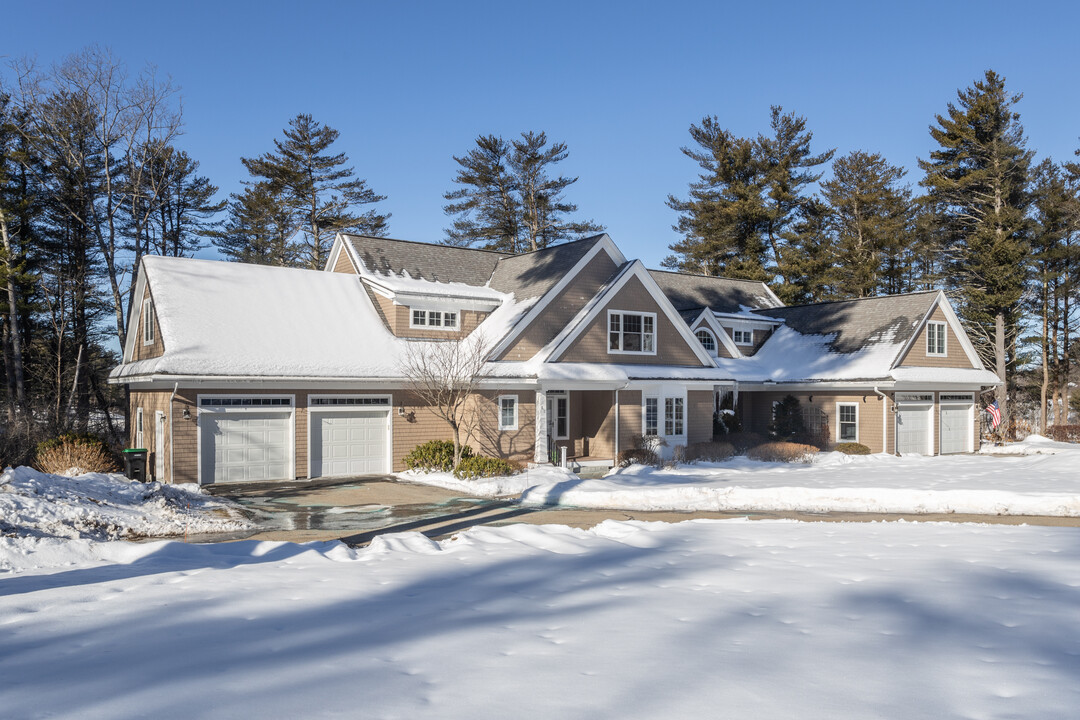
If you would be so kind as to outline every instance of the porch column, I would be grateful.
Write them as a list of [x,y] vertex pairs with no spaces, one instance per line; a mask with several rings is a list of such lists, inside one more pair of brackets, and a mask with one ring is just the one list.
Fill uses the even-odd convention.
[[548,450],[547,415],[547,402],[546,391],[537,390],[535,400],[535,441],[534,462],[541,464],[549,462]]

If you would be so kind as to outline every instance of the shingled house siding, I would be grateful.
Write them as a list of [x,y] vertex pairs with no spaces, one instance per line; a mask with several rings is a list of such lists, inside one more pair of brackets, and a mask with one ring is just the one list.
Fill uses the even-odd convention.
[[[745,427],[749,418],[748,430],[767,437],[772,420],[772,405],[790,394],[798,398],[803,409],[815,409],[824,413],[828,423],[828,448],[838,443],[837,403],[858,403],[858,443],[868,446],[873,453],[884,452],[883,421],[883,400],[871,390],[856,393],[756,392],[741,394],[739,400],[740,405],[744,405],[742,418]],[[886,425],[895,421],[891,412],[884,421]]]
[[153,344],[143,344],[143,319],[141,313],[145,299],[152,299],[152,294],[147,283],[139,306],[140,310],[139,326],[128,330],[135,333],[133,357],[134,360],[144,360],[159,357],[164,354],[164,347],[157,315],[157,310],[153,303],[151,304],[153,317],[154,339]]
[[352,274],[357,274],[357,271],[344,248],[342,248],[340,252],[337,260],[333,268],[333,272]]
[[642,435],[642,393],[638,390],[624,390],[619,392],[619,443],[618,448],[620,452],[634,447],[634,437]]
[[[169,417],[168,408],[171,391],[132,391],[130,395],[130,427],[128,441],[128,448],[136,448],[136,409],[141,407],[143,411],[143,447],[148,450],[147,467],[147,476],[163,482],[170,477],[169,456],[169,424],[173,420]],[[156,447],[155,419],[156,411],[166,412],[166,421],[164,443],[162,447]],[[165,472],[162,478],[156,477],[156,462],[159,453],[163,455]]]
[[618,268],[607,252],[599,252],[575,277],[544,309],[525,329],[512,346],[497,359],[515,361],[526,360],[532,357],[562,330],[581,309],[602,287]]
[[[177,470],[174,482],[198,482],[198,436],[196,395],[252,395],[295,396],[295,427],[294,450],[296,478],[308,477],[308,395],[391,395],[392,448],[393,472],[405,470],[403,458],[416,446],[431,439],[452,439],[452,433],[448,425],[409,391],[377,389],[266,390],[258,393],[243,389],[218,389],[183,389],[178,391],[172,414],[174,425],[174,460]],[[475,412],[479,413],[478,421],[468,442],[481,454],[503,458],[522,464],[532,460],[535,441],[535,393],[531,391],[486,391],[479,396]],[[499,431],[495,398],[500,395],[518,395],[518,431]],[[190,409],[192,419],[184,420],[182,416],[184,408]],[[407,412],[404,417],[398,415],[399,406]],[[152,413],[147,421],[152,434]],[[166,404],[170,393],[166,392],[163,397]]]
[[[634,276],[606,304],[588,326],[574,341],[558,362],[576,362],[675,365],[702,367],[703,363],[679,333],[641,282]],[[636,312],[650,312],[656,314],[656,354],[632,354],[628,353],[608,354],[608,310]]]
[[692,391],[687,392],[687,443],[692,444],[711,441],[713,433],[713,410],[714,396],[712,390],[698,391]]
[[[974,367],[961,345],[953,330],[952,325],[947,325],[946,346],[947,357],[926,355],[928,329],[924,326],[910,349],[901,362],[900,366],[916,366],[969,369]],[[936,307],[930,318],[931,322],[947,322],[945,315],[940,307]]]

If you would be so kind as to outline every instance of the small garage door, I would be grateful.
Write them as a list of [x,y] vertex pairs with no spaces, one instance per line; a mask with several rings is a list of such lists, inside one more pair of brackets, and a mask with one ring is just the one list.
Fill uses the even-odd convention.
[[897,406],[896,421],[896,450],[900,455],[915,454],[933,454],[930,445],[930,433],[932,404],[901,404]]
[[945,454],[969,452],[973,436],[972,421],[972,404],[948,404],[942,403],[940,413],[941,432],[940,443],[940,453]]
[[291,412],[248,411],[242,412],[201,413],[199,418],[201,430],[201,483],[292,480],[291,455]]
[[388,472],[387,459],[388,412],[384,410],[350,410],[319,413],[313,413],[311,421],[312,432],[311,447],[312,451],[311,470],[313,477],[345,476]]

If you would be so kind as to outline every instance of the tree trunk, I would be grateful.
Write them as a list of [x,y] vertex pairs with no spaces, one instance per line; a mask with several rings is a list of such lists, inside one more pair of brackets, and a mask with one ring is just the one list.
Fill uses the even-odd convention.
[[1046,436],[1048,419],[1047,402],[1048,389],[1050,384],[1049,363],[1048,316],[1049,310],[1048,296],[1049,292],[1048,284],[1045,278],[1042,283],[1042,337],[1041,341],[1042,357],[1042,380],[1040,390],[1040,433]]
[[22,339],[19,314],[16,283],[13,275],[14,263],[14,256],[5,215],[0,209],[0,232],[6,257],[7,271],[6,286],[9,310],[9,329],[13,378],[15,393],[15,404],[18,412],[23,413],[26,409],[25,387],[23,358],[21,345]]
[[1009,425],[1010,418],[1008,410],[1007,399],[1006,351],[1005,322],[1004,311],[998,311],[995,316],[995,343],[994,347],[995,365],[995,370],[1002,384],[996,388],[995,395],[1001,415],[1001,432],[1003,436]]

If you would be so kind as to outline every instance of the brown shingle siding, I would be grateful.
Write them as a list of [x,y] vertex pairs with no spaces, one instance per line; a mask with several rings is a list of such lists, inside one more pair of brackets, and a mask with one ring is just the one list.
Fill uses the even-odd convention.
[[596,294],[618,269],[606,252],[599,252],[559,294],[545,307],[543,312],[529,324],[511,346],[497,359],[515,361],[526,360],[532,357],[561,331],[584,306]]
[[[638,278],[632,277],[605,305],[589,325],[573,342],[558,362],[566,362],[675,365],[700,367],[704,365]],[[612,354],[608,352],[608,310],[635,312],[648,312],[656,314],[656,354],[632,354],[628,353]]]
[[144,334],[142,311],[146,299],[152,299],[152,294],[148,283],[140,302],[139,322],[138,327],[129,328],[129,332],[135,332],[133,356],[133,360],[144,360],[159,357],[164,354],[164,346],[160,326],[158,321],[156,304],[151,302],[153,319],[154,339],[152,344],[144,344]]
[[949,324],[944,313],[940,307],[936,307],[930,318],[930,322],[946,322],[946,357],[927,355],[927,340],[928,330],[926,326],[922,328],[908,352],[900,363],[901,366],[915,366],[970,369],[974,367]]

